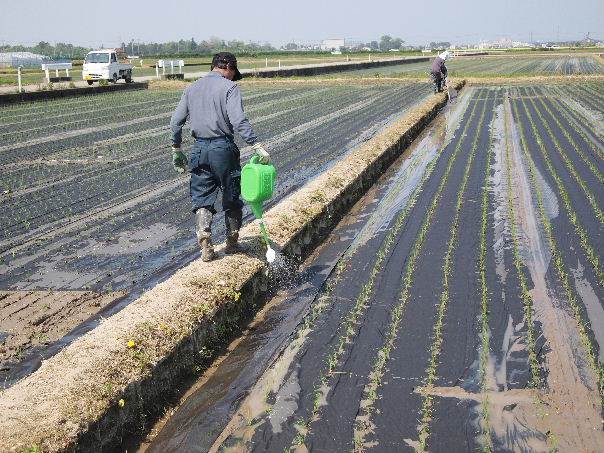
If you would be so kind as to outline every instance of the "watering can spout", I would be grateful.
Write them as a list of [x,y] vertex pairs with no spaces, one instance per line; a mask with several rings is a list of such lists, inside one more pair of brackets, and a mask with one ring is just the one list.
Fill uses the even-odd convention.
[[263,206],[262,202],[251,202],[253,203],[249,203],[251,208],[254,215],[257,219],[261,219],[263,216]]

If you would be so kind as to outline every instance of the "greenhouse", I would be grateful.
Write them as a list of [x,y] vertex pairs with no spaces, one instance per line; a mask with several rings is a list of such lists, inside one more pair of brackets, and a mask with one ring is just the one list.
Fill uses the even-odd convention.
[[6,53],[0,53],[0,67],[11,67],[15,68],[19,66],[30,68],[35,67],[39,67],[43,61],[48,59],[48,57],[42,55],[36,54],[29,52],[8,52]]

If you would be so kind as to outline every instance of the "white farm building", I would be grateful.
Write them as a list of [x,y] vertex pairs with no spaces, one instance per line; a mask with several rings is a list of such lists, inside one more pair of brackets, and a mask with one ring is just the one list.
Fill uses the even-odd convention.
[[345,47],[345,39],[341,38],[332,38],[330,39],[326,39],[321,42],[321,50],[326,51],[337,51],[341,49],[339,48]]

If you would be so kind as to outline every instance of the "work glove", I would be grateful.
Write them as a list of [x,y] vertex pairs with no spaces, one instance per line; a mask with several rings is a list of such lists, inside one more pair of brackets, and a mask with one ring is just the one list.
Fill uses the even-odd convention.
[[183,173],[187,171],[188,160],[184,154],[179,147],[172,146],[172,161],[174,169],[178,172]]
[[265,150],[264,146],[260,143],[257,143],[252,146],[252,149],[258,157],[259,159],[258,158],[259,163],[264,164],[268,164],[270,161],[270,157],[269,153]]

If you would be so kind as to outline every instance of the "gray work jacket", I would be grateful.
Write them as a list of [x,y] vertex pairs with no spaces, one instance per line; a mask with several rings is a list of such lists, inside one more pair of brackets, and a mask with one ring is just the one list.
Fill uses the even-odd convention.
[[445,65],[445,61],[441,58],[438,55],[434,60],[432,64],[431,70],[432,74],[441,74],[446,77],[447,75],[447,69]]
[[171,118],[170,124],[172,132],[172,143],[179,146],[182,141],[182,128],[188,117],[193,137],[198,138],[207,138],[228,137],[232,140],[235,130],[249,146],[255,144],[258,140],[244,112],[241,92],[238,85],[217,72],[210,72],[205,76],[193,83],[185,89],[178,105]]

